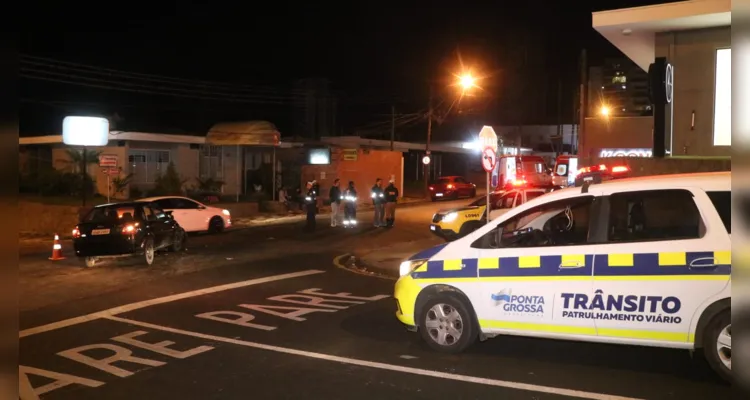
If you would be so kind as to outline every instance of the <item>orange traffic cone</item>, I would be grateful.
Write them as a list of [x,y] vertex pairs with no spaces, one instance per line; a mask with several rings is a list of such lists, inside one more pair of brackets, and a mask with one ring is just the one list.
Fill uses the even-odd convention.
[[59,237],[56,233],[54,240],[52,255],[49,259],[54,261],[61,260],[65,259],[65,258],[62,254],[62,247],[60,243]]

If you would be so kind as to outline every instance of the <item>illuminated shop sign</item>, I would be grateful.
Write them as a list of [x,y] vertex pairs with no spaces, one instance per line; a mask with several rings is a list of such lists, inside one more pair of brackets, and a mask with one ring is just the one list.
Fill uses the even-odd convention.
[[621,149],[601,149],[599,155],[600,158],[623,157],[652,157],[652,149],[642,148],[625,148]]

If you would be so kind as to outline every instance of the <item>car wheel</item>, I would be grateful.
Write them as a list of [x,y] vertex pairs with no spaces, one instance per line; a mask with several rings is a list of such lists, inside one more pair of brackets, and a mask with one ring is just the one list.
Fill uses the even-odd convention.
[[209,233],[219,233],[223,232],[224,228],[224,221],[220,218],[222,217],[214,216],[209,222],[209,230],[208,228]]
[[179,252],[183,250],[185,246],[186,238],[186,234],[183,229],[179,229],[175,231],[172,244],[169,249],[173,252]]
[[478,330],[467,304],[455,295],[446,294],[433,298],[427,302],[421,312],[419,329],[422,337],[432,349],[447,353],[459,353],[476,341]]
[[85,257],[84,259],[84,263],[86,267],[90,268],[95,267],[98,261],[99,261],[97,257]]
[[731,381],[731,317],[730,310],[724,310],[713,318],[706,327],[703,336],[703,351],[706,359],[711,367],[719,374],[721,378],[729,382]]
[[435,197],[431,197],[431,201],[434,202],[438,201],[437,200],[437,198]]
[[146,238],[143,247],[144,245],[144,257],[146,264],[150,266],[153,264],[155,256],[155,251],[153,239],[149,238]]
[[462,225],[459,231],[458,236],[460,238],[462,238],[471,233],[477,229],[481,226],[480,224],[472,221],[473,222],[467,222]]

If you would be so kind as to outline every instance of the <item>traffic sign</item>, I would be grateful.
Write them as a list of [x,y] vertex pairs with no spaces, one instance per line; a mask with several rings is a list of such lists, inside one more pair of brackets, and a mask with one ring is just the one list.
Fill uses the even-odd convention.
[[107,168],[103,168],[103,171],[106,175],[113,176],[119,175],[120,171],[119,168],[113,167],[109,167]]
[[429,155],[425,155],[427,156],[424,156],[422,160],[423,164],[427,165],[429,164],[431,160]]
[[118,156],[116,155],[110,155],[104,154],[99,156],[99,163],[100,167],[117,167],[118,165]]
[[498,149],[497,140],[497,136],[494,130],[491,126],[483,126],[479,133],[479,142],[483,149],[488,147],[492,149],[496,154]]
[[494,168],[496,161],[496,153],[492,148],[488,147],[483,150],[482,156],[482,166],[487,173],[491,172]]

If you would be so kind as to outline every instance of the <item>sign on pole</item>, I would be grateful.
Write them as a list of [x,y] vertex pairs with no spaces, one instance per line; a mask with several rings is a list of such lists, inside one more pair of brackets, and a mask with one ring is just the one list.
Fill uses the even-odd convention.
[[481,148],[485,148],[489,147],[497,154],[498,147],[497,143],[498,139],[496,134],[494,130],[491,126],[483,126],[479,133],[479,140]]
[[485,171],[489,173],[493,170],[496,162],[496,153],[492,148],[488,147],[484,149],[482,156],[482,166]]
[[111,167],[116,168],[118,165],[118,155],[113,155],[103,154],[99,156],[99,165],[104,168]]
[[422,160],[422,161],[424,165],[428,165],[429,164],[431,160],[429,155],[425,155]]

